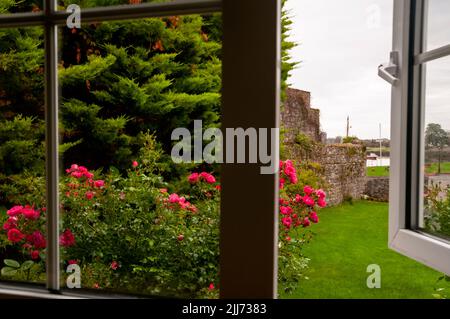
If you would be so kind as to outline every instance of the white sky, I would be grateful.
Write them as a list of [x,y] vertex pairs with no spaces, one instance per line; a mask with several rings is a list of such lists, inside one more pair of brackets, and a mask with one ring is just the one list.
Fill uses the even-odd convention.
[[392,45],[392,22],[393,0],[288,0],[287,6],[293,21],[291,39],[300,45],[290,52],[294,61],[301,61],[300,67],[293,71],[290,83],[292,87],[312,92],[312,107],[321,109],[321,124],[328,137],[341,136],[345,135],[346,119],[350,115],[351,134],[363,138],[379,138],[379,123],[382,123],[382,137],[390,137],[390,85],[377,76],[377,66],[388,60]]
[[[391,88],[389,84],[377,76],[377,66],[388,60],[392,45],[393,0],[288,0],[287,7],[293,20],[291,40],[299,44],[291,53],[294,61],[301,61],[300,67],[293,71],[290,83],[292,87],[312,92],[312,107],[320,109],[322,130],[330,137],[345,135],[346,119],[350,115],[350,134],[365,139],[379,137],[379,124],[382,124],[382,137],[390,138],[390,104]],[[427,63],[427,75],[425,105],[425,123],[439,123],[445,129],[450,130],[450,56]],[[450,0],[431,0],[429,4],[427,41],[429,50],[450,44]]]

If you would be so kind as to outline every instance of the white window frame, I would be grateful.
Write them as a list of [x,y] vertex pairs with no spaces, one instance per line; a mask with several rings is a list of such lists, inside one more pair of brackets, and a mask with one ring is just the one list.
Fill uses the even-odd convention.
[[398,252],[450,276],[450,242],[419,231],[422,221],[419,217],[423,207],[423,196],[419,196],[419,190],[423,189],[423,175],[419,169],[424,158],[423,143],[423,114],[425,83],[425,67],[427,62],[450,55],[450,46],[446,46],[424,53],[425,42],[423,38],[426,15],[427,0],[394,0],[393,50],[393,55],[397,57],[393,63],[397,68],[393,74],[393,80],[391,110],[391,160],[390,190],[389,199],[390,203],[389,214],[389,247]]
[[[176,0],[164,3],[150,3],[82,9],[81,22],[117,20],[218,12],[222,12],[224,37],[222,61],[222,128],[279,128],[281,60],[280,56],[281,30],[281,0],[264,1],[256,0]],[[266,164],[225,164],[221,168],[222,193],[221,198],[220,244],[220,298],[277,298],[278,187],[278,174],[260,175],[260,168]],[[46,289],[38,289],[13,283],[7,284],[0,282],[0,296],[53,298],[88,297],[90,296],[62,291],[60,285],[58,184],[59,186],[58,127],[59,88],[57,72],[58,52],[58,27],[64,27],[69,13],[57,10],[56,0],[44,0],[44,10],[40,12],[0,15],[0,28],[43,26],[45,30],[45,84],[47,211],[47,276]],[[272,161],[279,163],[278,139],[272,143]],[[259,198],[249,202],[248,198]]]

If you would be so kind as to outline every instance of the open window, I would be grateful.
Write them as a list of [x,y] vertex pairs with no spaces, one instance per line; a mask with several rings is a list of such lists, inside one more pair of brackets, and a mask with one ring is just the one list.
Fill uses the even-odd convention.
[[448,89],[450,82],[450,36],[448,25],[450,14],[450,3],[445,0],[400,0],[394,2],[393,50],[390,63],[379,67],[380,76],[392,84],[391,129],[390,223],[389,236],[390,248],[446,274],[450,274],[450,199],[448,175],[443,168],[446,162],[445,158],[449,151],[450,109],[449,111],[450,95]]
[[[160,25],[163,17],[197,14],[222,13],[223,27],[221,107],[223,132],[228,128],[278,128],[280,89],[280,0],[262,2],[257,0],[222,1],[218,0],[131,1],[121,0],[108,2],[110,6],[97,7],[81,6],[81,25],[96,24],[105,21],[130,21],[148,18],[161,18]],[[265,163],[249,164],[222,164],[221,170],[220,235],[220,280],[220,298],[276,298],[277,287],[278,174],[262,175],[260,169]],[[45,0],[33,10],[26,6],[14,11],[0,9],[0,30],[31,27],[39,28],[43,40],[38,52],[43,54],[42,66],[39,70],[45,90],[42,105],[43,136],[45,132],[45,148],[42,153],[46,166],[41,167],[46,176],[41,189],[46,202],[46,219],[41,228],[46,229],[47,239],[45,260],[46,274],[42,281],[46,283],[46,287],[24,287],[15,282],[10,283],[0,282],[0,296],[52,297],[59,298],[76,293],[76,297],[89,297],[80,293],[63,291],[64,285],[60,249],[64,218],[59,217],[62,210],[60,177],[64,176],[64,167],[60,163],[61,129],[62,121],[59,115],[65,101],[64,89],[59,95],[59,90],[64,81],[60,74],[64,64],[60,60],[60,45],[70,36],[79,35],[77,30],[66,31],[66,20],[71,13],[59,9],[68,5],[70,1]],[[278,141],[274,140],[272,146],[272,161],[278,164]],[[75,48],[73,56],[61,56],[66,59],[80,59]],[[90,81],[85,81],[87,90],[92,89]],[[161,50],[161,43],[155,43],[156,49]],[[247,198],[260,198],[250,203]],[[68,33],[65,39],[61,31]],[[135,30],[140,34],[146,30]],[[149,68],[142,64],[142,69]],[[79,171],[78,166],[72,168]]]

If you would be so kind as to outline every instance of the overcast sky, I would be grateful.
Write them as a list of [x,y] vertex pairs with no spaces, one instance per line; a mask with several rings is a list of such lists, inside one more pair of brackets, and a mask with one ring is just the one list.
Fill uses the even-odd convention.
[[292,87],[312,92],[312,107],[321,109],[321,124],[328,137],[341,136],[345,135],[346,119],[350,115],[351,134],[363,138],[379,138],[379,123],[382,123],[382,137],[390,137],[390,85],[377,76],[377,66],[388,60],[392,45],[392,26],[393,0],[288,0],[287,5],[293,20],[291,39],[299,44],[291,53],[294,61],[301,61],[300,66],[293,72],[290,82]]
[[[322,130],[332,137],[345,135],[347,116],[350,116],[350,134],[362,138],[379,138],[379,124],[382,123],[382,137],[390,137],[390,104],[391,88],[389,84],[377,76],[377,66],[388,60],[392,45],[393,0],[288,0],[287,7],[294,22],[291,33],[291,39],[299,44],[291,53],[294,61],[301,61],[300,66],[293,72],[290,82],[292,87],[312,92],[312,107],[320,109]],[[425,102],[425,123],[439,123],[445,130],[450,130],[450,56],[427,63],[427,76]],[[450,0],[431,0],[429,4],[427,42],[428,51],[450,43]]]

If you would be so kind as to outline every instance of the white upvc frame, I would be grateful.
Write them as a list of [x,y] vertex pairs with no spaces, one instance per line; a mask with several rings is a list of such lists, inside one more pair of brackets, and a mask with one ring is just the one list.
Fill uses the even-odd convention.
[[422,196],[419,196],[419,190],[423,190],[423,174],[420,169],[423,158],[423,114],[425,82],[425,63],[450,54],[450,45],[424,53],[425,41],[423,32],[426,18],[427,0],[394,0],[393,51],[398,53],[397,70],[397,78],[392,88],[391,123],[391,160],[390,190],[389,199],[390,203],[389,214],[389,247],[398,252],[450,276],[450,242],[433,236],[420,231],[421,225],[420,216],[423,207]]
[[[133,19],[177,15],[222,12],[224,41],[223,45],[222,114],[222,128],[250,127],[271,129],[279,127],[281,60],[280,56],[281,0],[176,0],[170,2],[115,6],[83,9],[81,13],[81,22]],[[222,164],[221,179],[222,186],[220,234],[220,298],[277,298],[278,189],[278,174],[260,175],[260,168],[266,164],[226,164]],[[62,292],[60,287],[58,186],[59,182],[58,151],[58,86],[57,66],[58,46],[58,27],[64,25],[69,13],[57,10],[56,0],[44,0],[44,10],[40,12],[0,15],[0,28],[38,26],[43,26],[45,30],[45,94],[46,128],[47,226],[48,237],[47,254],[47,290],[35,288],[26,291],[18,285],[0,285],[0,296],[55,298],[69,297],[66,292]],[[278,164],[278,136],[272,145],[272,161]],[[260,198],[251,204],[247,198]]]

